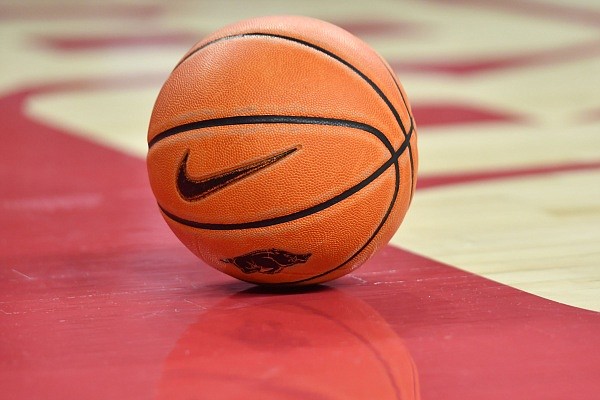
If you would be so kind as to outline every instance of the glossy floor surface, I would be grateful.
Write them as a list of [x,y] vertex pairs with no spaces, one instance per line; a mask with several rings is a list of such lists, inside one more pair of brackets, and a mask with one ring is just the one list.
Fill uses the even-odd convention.
[[[0,399],[597,399],[600,392],[600,84],[600,7],[593,1],[500,0],[331,2],[209,1],[142,2],[121,0],[97,5],[86,2],[0,2],[0,304]],[[271,14],[300,14],[321,18],[342,26],[368,42],[391,63],[411,98],[419,131],[420,181],[411,209],[392,243],[351,275],[319,287],[275,291],[239,282],[206,266],[181,245],[162,220],[148,185],[145,163],[147,123],[157,91],[177,61],[193,43],[218,27],[242,18]]]

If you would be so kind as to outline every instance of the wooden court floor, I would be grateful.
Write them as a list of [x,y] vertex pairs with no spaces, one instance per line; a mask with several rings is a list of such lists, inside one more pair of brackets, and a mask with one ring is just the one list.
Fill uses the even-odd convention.
[[[600,45],[600,4],[591,0],[303,1],[141,1],[113,0],[102,4],[80,1],[5,1],[0,1],[0,379],[0,399],[595,399],[600,391]],[[388,60],[409,94],[418,128],[420,164],[418,187],[407,217],[389,245],[351,275],[315,288],[278,293],[237,281],[205,265],[184,248],[161,218],[148,184],[145,162],[148,121],[158,90],[177,61],[195,42],[217,28],[245,17],[297,13],[336,23],[369,43]]]

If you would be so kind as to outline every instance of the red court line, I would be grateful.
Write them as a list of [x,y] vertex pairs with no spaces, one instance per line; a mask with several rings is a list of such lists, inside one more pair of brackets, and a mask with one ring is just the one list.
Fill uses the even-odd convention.
[[45,47],[58,51],[71,52],[131,47],[184,45],[189,46],[198,41],[202,34],[189,32],[172,32],[170,33],[135,34],[112,36],[74,37],[71,35],[67,37],[55,37],[47,36],[36,39],[35,42]]
[[417,183],[417,188],[422,190],[448,186],[492,181],[506,179],[522,178],[526,177],[553,174],[558,173],[583,171],[600,169],[600,161],[596,162],[578,162],[532,167],[499,170],[487,171],[467,172],[458,174],[450,174],[428,175],[420,177]]
[[420,27],[416,24],[406,21],[398,21],[370,20],[361,18],[356,20],[347,20],[333,21],[333,23],[359,37],[367,36],[374,37],[383,37],[401,35],[411,35],[419,31]]
[[509,69],[568,63],[597,57],[600,53],[600,41],[596,40],[590,42],[578,43],[552,49],[531,51],[517,54],[508,54],[483,58],[418,62],[395,61],[391,60],[390,64],[395,71],[401,71],[417,73],[434,73],[458,76],[467,76]]
[[524,120],[523,116],[514,115],[504,112],[484,108],[479,106],[464,104],[460,104],[455,102],[439,103],[430,102],[428,103],[415,103],[413,106],[413,113],[419,127],[428,126],[444,126],[462,124],[485,123],[513,123],[520,122]]
[[522,0],[429,0],[429,1],[447,4],[476,6],[506,11],[531,17],[545,19],[550,18],[559,21],[594,27],[600,27],[600,12],[595,8],[587,8],[580,6],[538,1]]

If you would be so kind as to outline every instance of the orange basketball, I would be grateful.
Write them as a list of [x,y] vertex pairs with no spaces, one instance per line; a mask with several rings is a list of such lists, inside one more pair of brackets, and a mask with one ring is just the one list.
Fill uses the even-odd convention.
[[408,208],[414,191],[418,160],[415,125],[406,95],[387,63],[365,43],[339,27],[316,19],[293,16],[277,16],[245,20],[219,30],[193,46],[172,71],[158,95],[149,125],[147,161],[150,183],[163,216],[172,230],[190,250],[214,268],[242,280],[262,284],[312,284],[334,279],[354,270],[388,242],[399,226]]

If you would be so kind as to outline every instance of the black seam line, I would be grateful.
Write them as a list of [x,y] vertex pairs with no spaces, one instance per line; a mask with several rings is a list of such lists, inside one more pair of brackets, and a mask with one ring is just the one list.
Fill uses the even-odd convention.
[[184,62],[196,53],[201,50],[213,44],[217,43],[221,41],[230,40],[230,39],[243,36],[244,35],[237,34],[239,35],[234,35],[221,37],[208,42],[201,46],[195,49],[184,57],[176,64],[171,73],[172,73]]
[[[391,68],[386,64],[386,68],[391,76],[394,83],[399,93],[401,98],[410,120],[410,125],[409,132],[412,133],[415,125],[413,117],[408,106],[408,103],[396,79],[395,74]],[[408,147],[411,177],[410,194],[410,203],[414,195],[414,188],[413,188],[416,177],[415,176],[413,153],[410,143],[409,143]]]
[[149,149],[158,142],[164,139],[175,135],[193,130],[223,126],[257,124],[301,124],[335,126],[344,127],[362,130],[375,135],[386,147],[393,154],[394,149],[388,138],[380,130],[370,125],[350,120],[316,117],[275,115],[250,115],[248,116],[239,116],[219,118],[193,122],[171,128],[155,136],[148,144]]
[[389,99],[385,95],[383,92],[373,81],[357,68],[347,61],[334,53],[321,47],[306,41],[289,36],[258,32],[249,32],[247,33],[239,34],[222,37],[209,42],[201,46],[193,51],[180,61],[175,67],[173,71],[186,60],[199,51],[217,42],[238,38],[258,36],[271,37],[291,41],[303,45],[321,52],[343,64],[359,75],[364,80],[369,84],[386,104],[394,116],[396,121],[406,138],[408,133],[397,111]]
[[368,177],[354,186],[335,196],[323,202],[300,211],[290,214],[262,220],[240,223],[206,223],[187,220],[177,216],[164,209],[159,203],[158,206],[167,217],[181,224],[195,228],[211,230],[239,230],[265,227],[288,222],[305,217],[323,210],[347,198],[361,190],[372,182],[382,174],[392,165],[396,163],[398,159],[408,147],[411,135],[409,134],[397,151],[383,164]]

